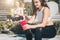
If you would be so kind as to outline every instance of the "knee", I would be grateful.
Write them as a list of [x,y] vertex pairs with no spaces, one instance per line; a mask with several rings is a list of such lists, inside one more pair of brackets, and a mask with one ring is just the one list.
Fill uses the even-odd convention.
[[25,34],[29,34],[30,36],[31,32],[29,30],[25,30],[24,32]]
[[50,35],[49,34],[49,38],[54,38],[56,36],[56,32]]

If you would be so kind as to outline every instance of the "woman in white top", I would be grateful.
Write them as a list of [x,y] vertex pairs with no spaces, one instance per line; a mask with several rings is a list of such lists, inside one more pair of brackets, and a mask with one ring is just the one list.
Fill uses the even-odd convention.
[[14,11],[14,16],[16,21],[21,20],[19,19],[23,19],[24,13],[23,12],[23,8],[21,7],[20,6],[18,1],[15,2]]
[[28,40],[32,40],[32,32],[35,36],[35,40],[42,40],[42,38],[51,38],[55,36],[56,34],[56,30],[54,25],[50,18],[50,10],[48,6],[47,5],[45,0],[32,0],[33,12],[33,14],[32,18],[27,22],[29,23],[23,26],[26,26],[27,30],[25,30],[26,38]]

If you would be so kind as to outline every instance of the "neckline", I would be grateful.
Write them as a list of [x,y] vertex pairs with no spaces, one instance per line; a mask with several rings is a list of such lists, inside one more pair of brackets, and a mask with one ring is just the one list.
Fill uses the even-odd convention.
[[43,10],[45,8],[43,7],[42,6],[41,10],[37,10],[38,12]]

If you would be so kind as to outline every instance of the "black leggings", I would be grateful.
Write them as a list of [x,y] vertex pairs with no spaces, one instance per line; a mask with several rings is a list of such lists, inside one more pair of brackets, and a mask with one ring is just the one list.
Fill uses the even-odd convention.
[[35,35],[34,38],[35,36],[35,40],[42,40],[42,38],[51,38],[55,37],[56,33],[56,30],[54,25],[49,25],[51,26],[47,26],[43,28],[42,29],[40,32],[40,28],[38,28],[27,30],[25,31],[26,37],[27,40],[32,40],[33,34]]

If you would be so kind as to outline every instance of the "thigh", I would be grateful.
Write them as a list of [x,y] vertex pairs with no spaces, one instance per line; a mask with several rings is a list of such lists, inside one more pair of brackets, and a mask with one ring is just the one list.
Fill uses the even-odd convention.
[[24,33],[27,34],[32,34],[30,30],[25,30]]
[[32,40],[32,36],[33,38],[31,31],[30,30],[26,30],[26,32],[25,30],[26,40]]
[[42,34],[40,30],[40,28],[36,28],[35,31],[35,40],[42,40]]
[[46,26],[46,27],[42,29],[42,37],[45,38],[51,38],[55,37],[56,33],[56,30],[54,25],[50,25],[52,26]]

